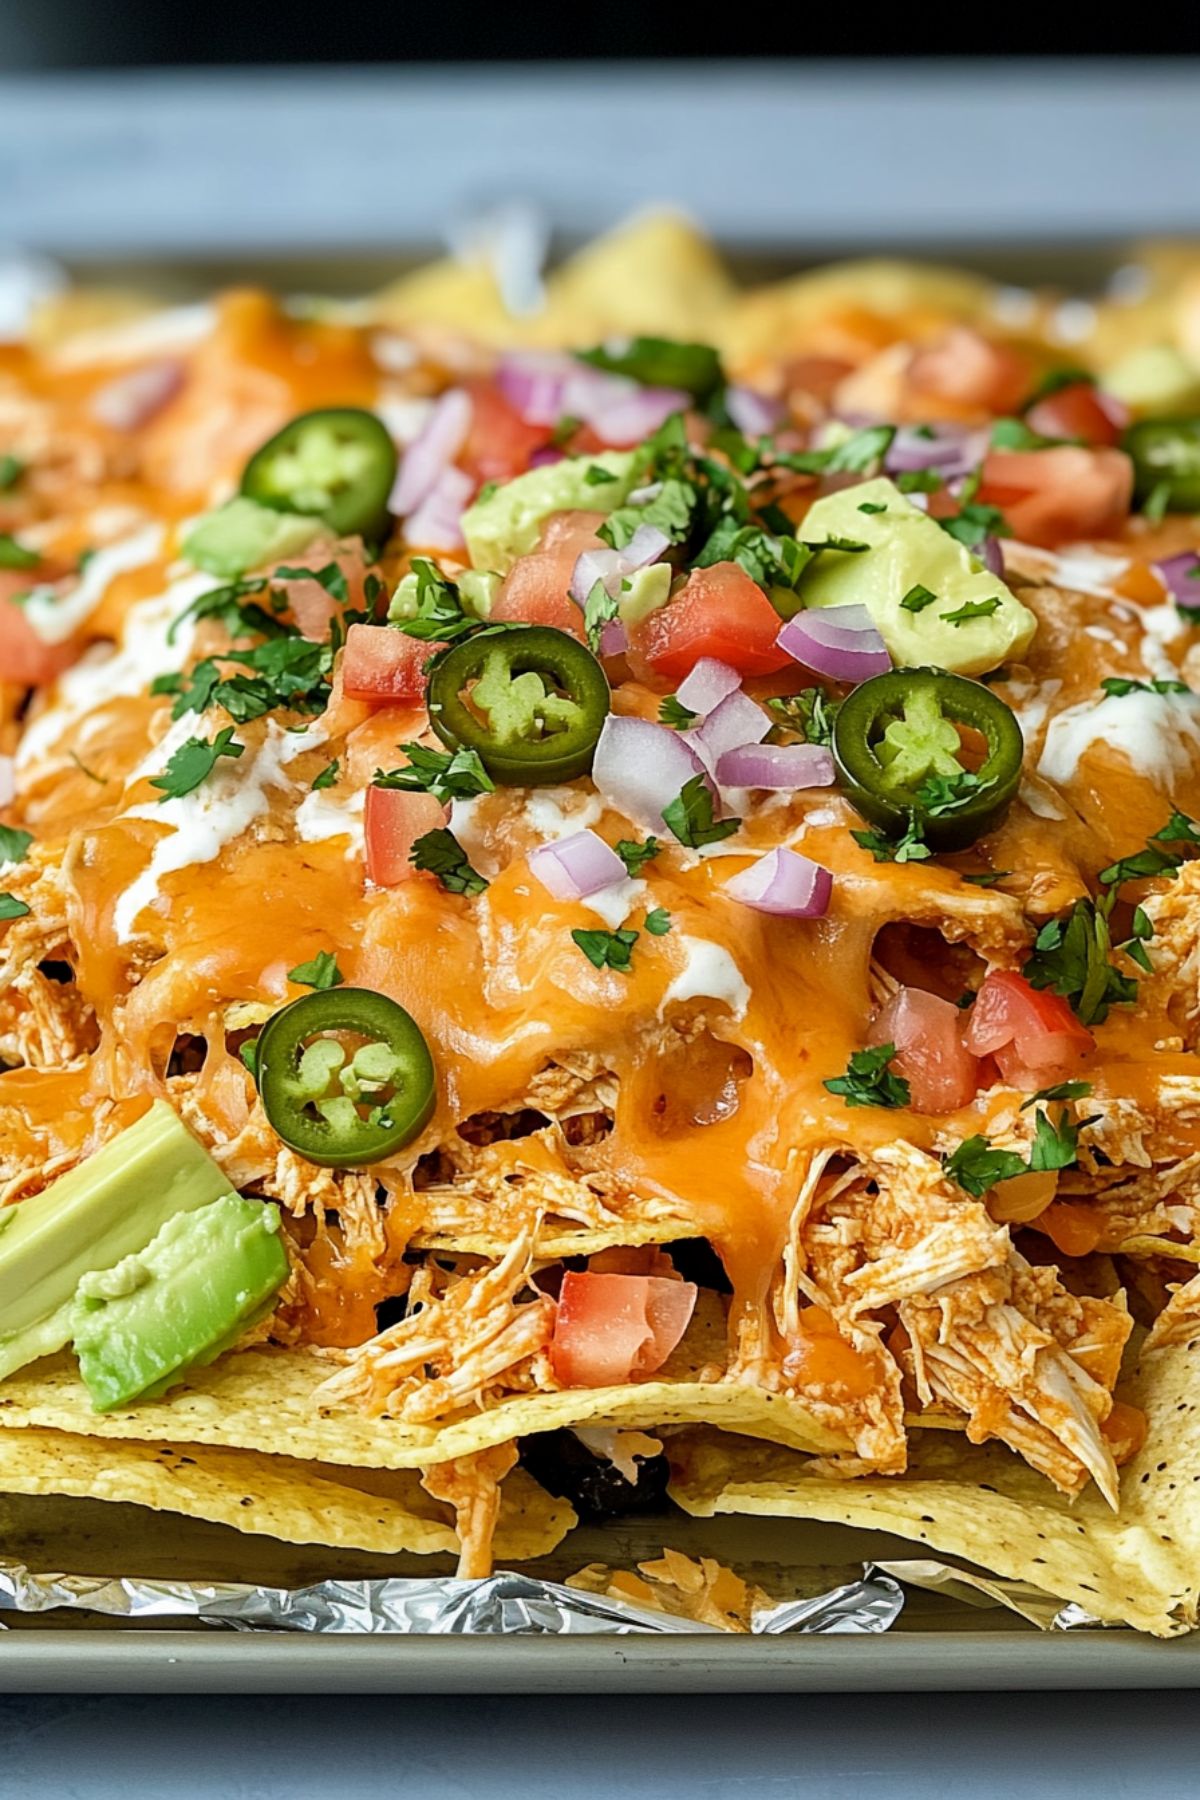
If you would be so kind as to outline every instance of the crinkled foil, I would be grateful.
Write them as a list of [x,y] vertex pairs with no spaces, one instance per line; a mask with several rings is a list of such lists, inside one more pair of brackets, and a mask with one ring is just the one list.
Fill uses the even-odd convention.
[[[0,1610],[34,1613],[66,1608],[123,1619],[195,1619],[238,1630],[277,1629],[327,1634],[379,1634],[384,1633],[550,1635],[657,1633],[713,1633],[717,1628],[521,1575],[501,1572],[486,1580],[420,1579],[332,1580],[292,1590],[233,1583],[205,1584],[33,1573],[23,1564],[0,1560]],[[754,1633],[854,1634],[886,1632],[900,1614],[905,1600],[897,1581],[878,1573],[811,1598],[774,1604],[754,1615]]]
[[889,1575],[906,1584],[941,1593],[966,1605],[984,1608],[1002,1605],[1043,1630],[1073,1630],[1099,1626],[1103,1623],[1076,1603],[1068,1603],[1029,1583],[951,1566],[932,1559],[895,1559],[867,1565],[866,1575]]

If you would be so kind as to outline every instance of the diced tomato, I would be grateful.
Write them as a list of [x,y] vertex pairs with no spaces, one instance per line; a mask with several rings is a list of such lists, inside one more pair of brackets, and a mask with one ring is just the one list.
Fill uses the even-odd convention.
[[1032,430],[1046,437],[1057,438],[1078,438],[1091,445],[1116,446],[1129,417],[1127,410],[1119,401],[1100,392],[1091,382],[1078,382],[1067,385],[1034,404],[1025,415],[1026,421]]
[[310,546],[303,556],[280,566],[310,568],[316,572],[336,562],[346,582],[346,599],[343,603],[313,576],[279,579],[276,573],[271,579],[272,588],[285,596],[289,614],[302,635],[314,641],[322,641],[329,636],[331,622],[346,609],[363,611],[367,565],[361,540],[353,539],[338,543],[319,542]]
[[648,675],[676,686],[703,657],[713,657],[733,667],[741,676],[770,674],[790,665],[791,659],[775,644],[782,621],[764,592],[737,563],[723,562],[692,572],[683,588],[667,605],[649,614],[631,633],[630,663],[640,678]]
[[1093,1034],[1082,1025],[1064,999],[1046,990],[1035,990],[1023,976],[1009,971],[991,971],[983,981],[969,1015],[966,1036],[967,1047],[978,1056],[993,1054],[1004,1080],[1012,1086],[1032,1091],[1068,1078],[1078,1071],[1081,1060],[1096,1046]]
[[22,608],[15,601],[15,596],[25,593],[35,585],[53,580],[61,572],[44,569],[0,571],[0,681],[22,686],[46,686],[75,661],[81,647],[75,637],[54,643],[45,642],[34,629]]
[[918,988],[901,987],[876,1015],[868,1031],[868,1044],[894,1043],[897,1051],[890,1068],[910,1084],[913,1110],[923,1113],[950,1113],[970,1103],[979,1088],[979,1062],[963,1041],[963,1014],[953,1003]]
[[425,665],[436,651],[444,646],[415,639],[392,627],[354,624],[349,629],[341,667],[343,693],[349,698],[382,705],[422,701],[425,691]]
[[694,1284],[661,1277],[567,1271],[563,1278],[550,1356],[556,1378],[567,1387],[597,1387],[623,1384],[659,1369],[682,1338],[694,1311],[698,1290]]
[[1018,405],[1031,384],[1027,359],[1009,346],[993,342],[967,326],[956,326],[937,342],[917,352],[908,371],[909,384],[915,392],[930,395],[962,407],[995,414],[1009,413]]
[[1129,515],[1134,477],[1129,458],[1122,451],[1108,447],[1091,448],[1062,446],[1033,451],[992,451],[985,457],[979,501],[1000,507],[1017,539],[1049,548],[1064,542],[1111,535],[1119,531]]
[[490,481],[506,482],[528,469],[533,452],[547,444],[550,434],[547,426],[528,425],[492,383],[484,380],[468,380],[464,384],[471,396],[473,408],[471,422],[465,442],[456,462],[471,474],[480,485]]
[[582,608],[570,597],[569,588],[575,564],[582,551],[603,547],[595,529],[603,522],[604,514],[579,510],[554,514],[547,522],[537,550],[516,560],[500,587],[489,617],[492,622],[520,622],[553,627],[583,640],[585,636]]
[[396,886],[414,877],[416,873],[409,859],[413,844],[421,836],[444,825],[448,812],[432,795],[368,786],[366,794],[364,825],[366,874],[371,881],[382,887]]

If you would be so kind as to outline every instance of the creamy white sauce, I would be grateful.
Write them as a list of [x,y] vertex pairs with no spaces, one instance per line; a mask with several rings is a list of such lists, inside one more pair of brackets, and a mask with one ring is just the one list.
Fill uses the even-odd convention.
[[295,813],[295,824],[298,837],[302,842],[315,842],[347,837],[351,843],[346,855],[362,855],[364,847],[363,817],[365,808],[366,788],[358,788],[344,801],[337,798],[333,791],[311,790],[302,800]]
[[548,787],[532,790],[524,805],[524,815],[530,827],[542,841],[559,841],[596,824],[603,815],[603,802],[599,794],[583,795],[570,787]]
[[396,444],[403,448],[409,446],[414,441],[426,424],[436,404],[430,397],[385,394],[377,400],[375,409]]
[[1023,782],[1019,790],[1020,799],[1031,813],[1040,818],[1054,820],[1061,820],[1067,817],[1066,812],[1047,794],[1038,789],[1031,782]]
[[1014,684],[1010,689],[1009,698],[1027,748],[1033,746],[1046,722],[1051,705],[1062,687],[1061,679],[1053,679],[1040,683]]
[[663,1007],[673,1001],[683,1002],[697,998],[710,998],[727,1004],[736,1018],[743,1017],[750,998],[750,989],[729,952],[724,947],[710,941],[685,935],[679,941],[686,958],[684,967],[671,983],[664,996]]
[[418,350],[411,341],[391,331],[379,329],[370,335],[370,352],[378,367],[388,373],[403,373],[412,368],[418,360]]
[[629,915],[638,904],[646,890],[646,881],[627,878],[582,899],[581,904],[597,915],[611,930],[615,930],[624,924]]
[[1134,692],[1068,708],[1050,721],[1038,766],[1038,774],[1063,786],[1074,778],[1080,761],[1093,744],[1102,743],[1123,753],[1136,773],[1168,791],[1190,771],[1200,754],[1200,696]]
[[162,525],[150,524],[126,538],[98,549],[93,553],[74,588],[63,595],[48,587],[37,586],[22,606],[26,619],[44,643],[57,643],[66,640],[87,620],[103,599],[110,584],[118,575],[152,562],[161,550],[164,534]]
[[637,1459],[658,1456],[662,1450],[662,1440],[644,1433],[612,1427],[593,1426],[572,1428],[575,1435],[592,1454],[609,1461],[627,1481],[636,1482],[639,1472]]
[[228,844],[236,840],[270,809],[270,789],[290,791],[293,785],[284,771],[287,764],[306,747],[303,738],[286,733],[272,722],[258,753],[246,752],[240,760],[222,759],[201,786],[187,796],[130,808],[125,817],[146,819],[171,828],[156,844],[146,870],[120,895],[114,910],[114,927],[118,942],[128,942],[135,934],[136,923],[143,910],[158,897],[163,877],[188,867],[213,861]]
[[[216,585],[212,576],[197,572],[181,576],[161,594],[134,604],[126,615],[120,645],[114,649],[96,645],[58,680],[54,702],[30,721],[19,743],[16,762],[19,774],[44,760],[64,732],[83,716],[113,700],[143,693],[155,677],[184,666],[194,633],[191,619],[181,624],[172,643],[167,639],[172,625],[192,601]],[[89,721],[87,731],[103,732],[104,719]]]
[[1142,661],[1149,674],[1158,679],[1179,679],[1180,670],[1166,650],[1166,646],[1187,635],[1190,627],[1173,603],[1167,602],[1156,606],[1137,609],[1137,617],[1143,629],[1141,648]]

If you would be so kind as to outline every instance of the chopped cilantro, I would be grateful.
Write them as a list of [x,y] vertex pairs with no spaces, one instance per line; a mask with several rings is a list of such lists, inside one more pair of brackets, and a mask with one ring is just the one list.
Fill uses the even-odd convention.
[[896,428],[890,424],[862,429],[854,432],[840,443],[825,449],[788,453],[775,457],[776,465],[793,472],[815,474],[840,471],[862,473],[874,472],[881,464],[892,444]]
[[288,971],[288,980],[315,990],[328,990],[343,984],[344,978],[338,967],[335,956],[327,951],[321,951],[312,959],[295,967]]
[[437,751],[412,742],[398,746],[410,757],[407,765],[386,773],[381,770],[375,772],[372,785],[385,789],[429,792],[444,805],[453,799],[466,799],[494,790],[495,785],[474,749],[460,748],[453,752]]
[[678,841],[688,847],[696,848],[720,841],[734,834],[741,827],[741,818],[732,818],[719,821],[714,820],[714,799],[712,790],[702,773],[687,780],[676,798],[663,808],[663,819]]
[[1040,1090],[1022,1102],[1021,1109],[1023,1111],[1041,1101],[1049,1102],[1068,1101],[1089,1096],[1092,1091],[1092,1084],[1084,1080],[1068,1080]]
[[238,1056],[256,1083],[258,1076],[258,1037],[244,1041],[239,1047]]
[[958,627],[965,623],[992,615],[1002,605],[999,595],[981,601],[968,601],[957,609],[939,614],[939,618]]
[[1167,824],[1152,835],[1152,841],[1177,842],[1200,844],[1200,826],[1187,815],[1176,810],[1172,812]]
[[987,536],[1012,536],[1011,532],[1001,511],[994,507],[973,502],[963,504],[957,514],[938,521],[942,529],[971,550],[976,550]]
[[619,604],[617,597],[609,594],[602,580],[597,579],[588,593],[584,608],[584,622],[588,643],[593,652],[599,652],[605,627],[618,616]]
[[1132,693],[1177,694],[1188,694],[1193,692],[1184,681],[1157,678],[1146,681],[1138,679],[1119,677],[1107,677],[1102,680],[1100,686],[1107,697],[1124,697]]
[[671,930],[672,922],[670,913],[661,907],[654,909],[647,913],[644,922],[646,931],[655,936],[665,935]]
[[211,741],[199,737],[189,739],[176,750],[168,761],[162,775],[152,778],[149,785],[161,790],[159,803],[183,797],[197,789],[212,773],[221,758],[238,759],[243,755],[245,746],[234,739],[232,726],[222,728]]
[[311,790],[319,791],[331,788],[338,779],[340,770],[339,759],[335,758],[322,769],[314,778],[311,783]]
[[698,487],[692,482],[672,476],[663,481],[655,494],[640,504],[628,504],[613,511],[598,529],[597,534],[610,547],[620,550],[626,547],[638,529],[644,525],[656,527],[664,532],[673,543],[682,543],[689,537],[700,498]]
[[905,1107],[910,1104],[911,1096],[908,1082],[890,1071],[889,1065],[896,1054],[895,1043],[887,1043],[876,1047],[860,1049],[852,1054],[845,1074],[825,1080],[823,1084],[828,1091],[843,1098],[847,1106]]
[[933,469],[902,471],[895,478],[894,484],[900,492],[906,494],[915,492],[930,493],[939,491],[944,484],[944,478]]
[[26,465],[21,459],[10,453],[0,454],[0,491],[9,491],[16,485],[25,471]]
[[1027,411],[1039,401],[1045,399],[1067,387],[1084,384],[1090,386],[1096,386],[1096,375],[1080,366],[1062,365],[1049,370],[1042,375],[1024,404],[1023,410]]
[[0,922],[11,921],[29,915],[31,909],[27,903],[17,898],[8,892],[0,892]]
[[797,541],[793,535],[774,536],[755,525],[739,525],[735,518],[728,515],[721,519],[693,560],[693,567],[701,568],[722,562],[736,562],[761,588],[781,587],[794,591],[815,553],[814,549]]
[[1013,875],[1012,869],[969,874],[964,875],[962,879],[967,883],[982,888],[989,888],[995,885],[1001,880]]
[[852,830],[850,835],[861,847],[869,852],[877,863],[889,862],[904,863],[929,859],[932,853],[924,841],[921,829],[915,817],[910,816],[907,826],[899,839],[892,839],[880,830]]
[[992,448],[1005,450],[1032,451],[1043,449],[1071,441],[1058,437],[1048,437],[1033,430],[1022,418],[1009,417],[995,420],[991,428],[990,444]]
[[963,769],[950,776],[935,774],[928,776],[917,790],[915,798],[926,814],[938,816],[951,812],[973,799],[985,787],[990,785],[973,772]]
[[944,1172],[969,1194],[979,1199],[998,1182],[1026,1172],[1027,1166],[1022,1156],[1014,1151],[994,1148],[986,1136],[976,1134],[964,1140],[943,1161]]
[[597,929],[574,929],[571,933],[572,939],[592,964],[599,969],[607,967],[625,973],[631,968],[632,950],[639,934],[636,930],[624,928],[613,932]]
[[[333,658],[332,645],[312,642],[299,636],[273,637],[249,650],[232,649],[199,662],[185,678],[159,678],[152,687],[155,692],[173,692],[177,695],[171,715],[177,720],[190,711],[201,712],[220,704],[239,725],[279,708],[312,713],[322,711],[328,698],[328,677]],[[250,673],[227,676],[220,665],[230,662],[240,665]]]
[[1033,953],[1021,971],[1034,988],[1048,989],[1066,999],[1085,1026],[1104,1022],[1111,1005],[1136,1000],[1137,980],[1121,973],[1109,960],[1112,947],[1107,905],[1080,898],[1065,919],[1052,919],[1037,933]]
[[661,701],[658,714],[660,722],[677,730],[684,730],[695,724],[700,715],[682,705],[676,695],[669,695]]
[[222,623],[233,638],[256,634],[267,637],[293,636],[293,630],[249,597],[263,594],[270,587],[265,577],[235,581],[204,593],[191,602],[172,620],[167,633],[167,643],[173,643],[180,628],[187,620],[215,619]]
[[458,841],[447,828],[439,828],[424,834],[415,841],[410,852],[410,860],[417,869],[432,872],[446,891],[466,895],[478,895],[490,885],[472,866]]
[[584,481],[587,486],[597,486],[610,484],[616,480],[616,476],[610,471],[598,464],[592,464],[585,470]]
[[703,402],[721,386],[723,378],[719,354],[711,346],[649,336],[611,339],[593,348],[575,352],[577,359],[607,372],[627,377],[647,386],[685,390],[694,400]]
[[650,835],[640,844],[632,840],[619,840],[614,847],[616,853],[622,860],[630,877],[638,876],[646,864],[659,855],[661,846],[657,837]]
[[550,440],[551,447],[564,450],[585,422],[579,416],[567,414],[560,417],[553,429]]
[[35,568],[41,560],[40,554],[19,544],[12,535],[0,532],[0,569],[18,571]]
[[0,825],[0,864],[19,863],[25,859],[29,846],[33,840],[33,836],[30,832],[12,827]]
[[1168,479],[1157,483],[1151,490],[1141,508],[1143,517],[1152,523],[1160,523],[1169,509],[1172,496],[1172,484]]
[[866,515],[874,515],[886,513],[888,509],[886,503],[878,502],[865,502],[858,505],[857,510]]
[[412,616],[395,618],[393,622],[404,634],[422,641],[437,642],[452,642],[479,629],[481,622],[476,616],[464,611],[455,588],[432,562],[424,558],[414,558],[410,573],[401,585],[413,578],[416,611]]
[[937,595],[922,584],[918,583],[909,589],[900,602],[902,608],[914,614],[919,613],[938,599]]
[[791,731],[806,742],[827,746],[831,743],[832,730],[840,702],[829,697],[821,688],[814,686],[801,690],[797,694],[772,698],[767,701],[767,706],[779,725]]

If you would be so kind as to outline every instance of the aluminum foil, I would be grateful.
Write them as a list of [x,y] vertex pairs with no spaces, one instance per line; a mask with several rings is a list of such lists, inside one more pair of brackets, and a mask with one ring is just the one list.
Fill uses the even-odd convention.
[[[331,1580],[295,1590],[236,1583],[207,1584],[34,1573],[21,1563],[0,1560],[0,1610],[37,1613],[66,1608],[123,1619],[195,1619],[237,1630],[271,1629],[331,1634],[541,1635],[718,1633],[716,1627],[639,1608],[616,1600],[518,1574],[500,1573],[481,1581],[435,1579]],[[754,1615],[754,1633],[854,1634],[886,1632],[900,1614],[905,1600],[900,1585],[886,1574],[864,1574],[863,1579],[810,1598],[774,1604]]]

